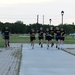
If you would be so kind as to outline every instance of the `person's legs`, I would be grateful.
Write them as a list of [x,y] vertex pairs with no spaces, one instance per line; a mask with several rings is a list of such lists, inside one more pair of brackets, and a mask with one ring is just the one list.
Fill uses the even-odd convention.
[[49,49],[49,40],[46,40],[47,44],[47,49]]
[[9,44],[9,36],[10,35],[6,36],[6,43],[7,47],[11,46]]
[[60,36],[56,36],[56,48],[58,48],[59,50],[60,46]]
[[56,48],[58,48],[59,50],[60,46],[60,39],[59,39],[57,40],[56,41]]
[[10,47],[9,43],[9,39],[7,40],[8,42],[8,47]]
[[43,47],[43,39],[44,37],[42,35],[41,40],[41,47]]
[[58,48],[58,37],[56,35],[56,48]]
[[48,40],[50,45],[52,42],[51,37],[50,36]]
[[32,37],[30,37],[30,42],[32,47]]
[[47,45],[47,49],[49,49],[49,37],[47,35],[45,38]]
[[63,40],[61,38],[60,44],[61,42],[61,46],[63,44]]
[[33,50],[34,48],[34,43],[35,37],[31,37],[31,44]]
[[41,44],[41,40],[39,40],[39,46]]
[[7,47],[11,46],[9,44],[9,39],[5,39],[5,46]]
[[58,50],[60,47],[60,39],[58,39]]
[[41,38],[41,49],[43,46],[43,42]]
[[58,48],[58,40],[56,40],[56,48]]
[[39,46],[41,44],[41,40],[39,36]]
[[7,47],[7,36],[4,36],[5,42],[5,47]]
[[54,43],[54,39],[52,39],[51,42],[51,47],[53,47]]
[[64,42],[64,36],[61,40],[61,48],[63,48]]
[[34,49],[34,39],[32,42],[32,49]]
[[61,39],[61,43],[63,46],[64,42],[64,37],[62,37]]

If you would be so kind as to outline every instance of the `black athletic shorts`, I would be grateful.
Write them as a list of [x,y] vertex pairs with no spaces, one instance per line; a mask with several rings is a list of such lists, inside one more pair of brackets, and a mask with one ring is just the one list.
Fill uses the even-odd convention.
[[65,38],[64,37],[60,37],[62,38],[60,39],[64,41]]
[[55,38],[53,37],[51,37],[51,40]]
[[5,39],[9,40],[9,34],[8,36],[4,36],[4,40]]
[[51,37],[49,36],[45,36],[45,40],[51,41],[49,40],[51,40]]
[[56,36],[56,41],[61,40],[61,37],[60,36]]
[[30,41],[31,41],[35,40],[35,37],[30,37]]
[[45,38],[43,36],[39,36],[38,39],[40,40]]

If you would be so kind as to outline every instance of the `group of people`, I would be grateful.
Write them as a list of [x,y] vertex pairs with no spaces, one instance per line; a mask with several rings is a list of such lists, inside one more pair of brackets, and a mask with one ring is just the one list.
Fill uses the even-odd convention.
[[[59,29],[59,27],[56,27],[54,30],[54,27],[46,28],[45,32],[41,26],[40,29],[36,32],[38,33],[39,45],[41,45],[41,49],[43,46],[43,39],[45,38],[47,45],[47,49],[49,49],[49,44],[50,44],[52,48],[54,44],[54,38],[56,41],[56,48],[60,49],[58,48],[60,48],[60,44],[63,44],[64,42],[65,36],[65,32],[63,28]],[[5,27],[2,31],[3,37],[5,40],[5,46],[7,47],[11,46],[9,44],[9,34],[10,32],[8,27]],[[34,43],[36,38],[35,34],[36,34],[33,28],[32,28],[30,32],[30,40],[32,48],[33,50],[34,48]]]
[[[56,41],[56,48],[60,49],[58,48],[60,48],[60,44],[63,44],[64,42],[65,36],[65,32],[63,28],[59,29],[59,27],[56,27],[54,30],[54,27],[47,28],[46,31],[43,31],[43,28],[41,26],[40,29],[39,28],[38,32],[39,46],[40,44],[42,49],[43,45],[43,40],[45,35],[45,39],[47,43],[47,49],[49,49],[49,45],[50,43],[52,48],[54,44],[54,38]],[[30,40],[32,48],[33,50],[34,48],[34,44],[35,38],[36,38],[34,29],[32,28],[30,32]]]

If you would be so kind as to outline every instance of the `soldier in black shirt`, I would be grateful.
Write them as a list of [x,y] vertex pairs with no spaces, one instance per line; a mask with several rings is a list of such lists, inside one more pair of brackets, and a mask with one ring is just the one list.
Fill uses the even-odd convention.
[[49,49],[50,39],[51,41],[50,35],[50,31],[48,27],[45,32],[45,39],[47,43],[47,49]]
[[61,36],[61,31],[57,26],[55,31],[56,43],[56,48],[58,48],[59,49]]
[[30,40],[32,48],[33,50],[34,48],[34,44],[35,36],[35,32],[33,28],[32,28],[30,32]]
[[54,45],[54,31],[53,27],[50,27],[50,35],[51,47]]
[[63,28],[61,28],[61,44],[64,44],[65,34],[65,32]]
[[5,40],[5,46],[8,47],[9,47],[9,34],[10,32],[8,27],[5,27],[2,32],[3,34],[3,36]]
[[44,32],[42,28],[42,26],[39,31],[38,32],[38,33],[39,45],[41,44],[41,47],[43,47],[43,41],[42,41],[44,37],[44,35],[43,37]]

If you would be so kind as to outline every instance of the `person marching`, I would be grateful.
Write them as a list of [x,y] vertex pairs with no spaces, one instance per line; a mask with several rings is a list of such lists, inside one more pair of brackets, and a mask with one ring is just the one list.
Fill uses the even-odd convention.
[[45,34],[45,39],[47,43],[47,49],[49,49],[50,37],[50,32],[48,28],[47,27]]
[[9,44],[9,34],[10,32],[8,27],[5,27],[2,32],[3,36],[5,40],[5,46],[7,47],[11,46]]
[[44,39],[43,34],[44,32],[41,26],[40,29],[38,32],[38,33],[39,45],[41,45],[41,49],[43,46],[43,37]]
[[61,45],[65,44],[64,43],[65,37],[65,32],[63,28],[61,28]]
[[50,27],[50,39],[51,47],[53,47],[54,43],[54,31],[53,27]]
[[34,48],[34,44],[35,36],[35,32],[33,28],[32,28],[30,32],[30,40],[32,48],[33,50]]
[[60,43],[61,35],[61,31],[57,26],[55,32],[56,44],[56,48],[60,49],[58,48],[60,48]]

